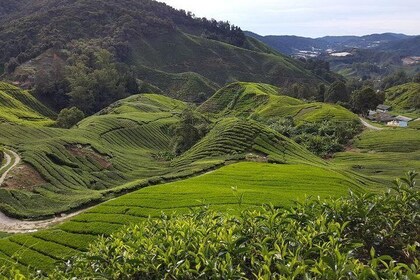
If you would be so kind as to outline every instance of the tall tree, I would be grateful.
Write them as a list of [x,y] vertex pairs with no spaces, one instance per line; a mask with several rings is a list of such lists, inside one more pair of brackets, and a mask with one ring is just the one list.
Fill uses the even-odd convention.
[[326,102],[332,103],[343,102],[345,103],[349,101],[349,96],[348,91],[345,84],[344,83],[340,81],[335,81],[330,87],[326,93],[324,100]]
[[384,101],[384,94],[383,94],[379,92],[375,92],[375,90],[370,87],[367,87],[361,90],[357,90],[352,94],[351,99],[351,106],[353,111],[357,113],[360,113],[364,115],[369,111],[367,110],[371,110],[375,108]]

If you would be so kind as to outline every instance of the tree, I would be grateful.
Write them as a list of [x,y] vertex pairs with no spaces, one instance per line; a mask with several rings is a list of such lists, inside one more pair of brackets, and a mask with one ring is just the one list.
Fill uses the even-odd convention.
[[320,84],[318,87],[317,92],[316,101],[323,102],[325,97],[326,89],[326,88],[325,84]]
[[190,148],[206,134],[208,130],[208,124],[206,120],[202,117],[196,114],[193,109],[189,107],[181,113],[181,120],[179,124],[175,127],[174,148],[174,153],[178,155],[186,151]]
[[130,91],[137,93],[137,82],[132,80],[133,76],[124,76],[118,69],[114,61],[111,53],[103,49],[98,50],[87,50],[86,56],[81,56],[75,59],[75,63],[71,66],[67,67],[67,78],[69,82],[71,91],[69,93],[71,105],[77,107],[85,113],[90,114],[95,112],[107,106],[116,100],[121,99],[127,96],[126,90],[126,86],[130,87]]
[[351,107],[354,112],[363,114],[364,115],[366,114],[368,110],[371,110],[375,108],[384,101],[384,95],[378,92],[375,92],[371,87],[367,87],[361,90],[357,90],[352,94],[351,99]]
[[61,111],[58,116],[57,121],[57,126],[63,128],[70,128],[75,125],[85,117],[84,113],[76,107],[71,107],[73,108],[66,108],[62,110]]
[[44,68],[39,69],[35,74],[34,87],[33,91],[36,96],[49,105],[54,108],[58,110],[62,109],[68,106],[69,98],[67,94],[69,91],[69,84],[66,78],[65,73],[65,64],[63,60],[55,54],[54,59],[50,69]]
[[413,82],[416,83],[420,83],[420,72],[416,74],[413,78]]
[[344,103],[349,101],[349,96],[348,91],[345,84],[344,83],[340,81],[335,81],[330,87],[326,93],[324,100],[325,102],[334,103],[340,102],[344,102]]

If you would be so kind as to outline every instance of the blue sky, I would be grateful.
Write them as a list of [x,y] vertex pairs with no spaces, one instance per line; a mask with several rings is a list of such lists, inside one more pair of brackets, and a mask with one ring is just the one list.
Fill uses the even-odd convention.
[[245,30],[249,30],[264,35],[295,35],[311,37],[318,37],[328,35],[360,35],[389,32],[404,33],[412,35],[420,35],[420,0],[351,0],[346,1],[338,0],[244,0],[162,0],[173,7],[190,11],[201,17],[214,18],[218,20],[228,20]]

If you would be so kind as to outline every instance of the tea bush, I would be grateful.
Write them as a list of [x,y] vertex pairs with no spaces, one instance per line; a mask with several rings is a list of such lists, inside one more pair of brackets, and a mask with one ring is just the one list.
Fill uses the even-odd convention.
[[420,275],[419,249],[420,231],[420,193],[415,184],[416,173],[412,172],[405,178],[396,181],[395,187],[384,194],[351,194],[347,197],[334,200],[308,200],[304,203],[285,209],[266,206],[260,209],[247,209],[236,215],[222,214],[208,209],[204,209],[184,215],[165,216],[163,213],[159,219],[149,219],[143,223],[129,226],[106,238],[102,238],[92,245],[87,253],[77,257],[49,275],[49,279],[419,279]]

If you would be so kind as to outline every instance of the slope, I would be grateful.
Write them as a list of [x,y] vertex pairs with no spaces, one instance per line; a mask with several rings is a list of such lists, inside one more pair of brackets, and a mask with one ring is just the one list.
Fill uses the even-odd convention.
[[28,92],[20,89],[9,84],[0,82],[0,123],[13,123],[29,125],[42,126],[52,125],[55,122],[51,119],[55,114],[51,110],[46,107],[37,100]]
[[141,222],[149,217],[156,217],[161,216],[163,211],[167,214],[177,214],[207,206],[224,211],[235,211],[243,207],[250,207],[259,206],[264,203],[269,203],[281,207],[291,205],[293,200],[304,200],[306,196],[336,197],[346,194],[350,188],[355,191],[361,190],[351,179],[341,174],[325,168],[301,164],[277,165],[262,163],[245,162],[230,165],[208,174],[178,182],[145,188],[102,204],[52,229],[25,235],[16,235],[0,240],[0,253],[3,262],[9,261],[16,262],[21,266],[30,267],[48,272],[52,270],[56,265],[85,250],[94,239],[101,235],[108,236],[125,225]]
[[386,97],[386,104],[392,106],[394,110],[420,110],[420,83],[408,83],[401,85],[397,86],[387,89],[385,93]]
[[245,83],[240,82],[231,84],[223,88],[200,106],[198,110],[203,113],[208,113],[217,116],[235,116],[248,117],[265,120],[291,116],[297,123],[319,121],[325,119],[333,119],[339,121],[357,120],[357,116],[341,106],[323,103],[309,103],[287,96],[281,94],[281,90],[277,87],[265,84]]
[[[303,67],[301,63],[279,54],[255,39],[247,38],[239,28],[228,23],[194,17],[192,14],[176,10],[162,3],[149,0],[135,1],[137,0],[111,1],[71,1],[47,0],[37,1],[21,0],[17,10],[10,10],[6,20],[0,21],[0,49],[4,50],[0,56],[0,64],[7,64],[5,69],[9,76],[29,85],[38,71],[51,71],[51,64],[42,60],[50,57],[42,55],[51,50],[65,61],[70,50],[75,42],[82,42],[89,46],[99,46],[112,52],[118,62],[131,66],[137,78],[155,86],[168,95],[190,101],[198,102],[197,82],[201,85],[206,84],[201,90],[207,98],[216,88],[231,82],[241,80],[270,83],[278,85],[288,85],[294,82],[316,84],[324,81]],[[27,36],[28,25],[31,27],[31,36]],[[191,82],[191,88],[180,84],[185,81],[186,86]],[[74,22],[83,22],[83,24],[74,24]]]
[[0,189],[0,210],[9,215],[33,219],[46,217],[95,204],[127,191],[167,181],[180,179],[216,168],[230,161],[240,161],[253,156],[258,160],[282,163],[302,163],[324,165],[322,161],[300,146],[258,122],[233,118],[216,121],[208,134],[192,148],[183,154],[171,160],[160,156],[165,153],[172,153],[174,136],[173,127],[179,122],[181,112],[188,106],[183,102],[155,94],[133,95],[117,102],[93,116],[86,118],[69,130],[54,128],[1,124],[0,144],[15,150],[22,158],[21,164],[10,172]]
[[334,165],[349,171],[351,170],[369,177],[382,183],[388,183],[398,176],[411,170],[420,171],[420,131],[408,128],[404,129],[396,128],[398,129],[385,129],[378,131],[367,130],[357,137],[353,144],[353,148],[345,152],[336,154],[332,162]]

